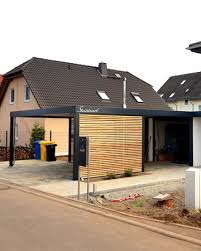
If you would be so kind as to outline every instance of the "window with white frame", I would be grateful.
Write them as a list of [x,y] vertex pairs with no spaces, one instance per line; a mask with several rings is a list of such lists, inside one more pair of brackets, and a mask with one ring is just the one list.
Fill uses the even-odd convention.
[[11,104],[15,103],[15,90],[14,89],[10,89],[9,98],[9,104]]
[[144,102],[142,98],[139,93],[131,92],[131,93],[135,100],[139,103],[143,103]]
[[183,85],[186,81],[187,80],[183,80],[180,84],[181,85]]
[[24,102],[26,102],[30,101],[30,87],[29,89],[28,85],[25,84],[24,89]]
[[106,91],[97,91],[97,93],[102,100],[110,100],[109,96],[104,92]]
[[169,97],[172,98],[175,94],[176,93],[171,93]]

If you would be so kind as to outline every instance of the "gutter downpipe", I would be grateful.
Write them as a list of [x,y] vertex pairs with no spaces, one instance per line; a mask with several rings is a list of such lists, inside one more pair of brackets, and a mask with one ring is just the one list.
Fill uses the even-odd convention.
[[172,103],[175,105],[176,109],[177,112],[178,110],[178,105],[176,103]]
[[192,111],[194,112],[194,105],[192,101],[190,100],[188,101],[191,103],[192,107]]

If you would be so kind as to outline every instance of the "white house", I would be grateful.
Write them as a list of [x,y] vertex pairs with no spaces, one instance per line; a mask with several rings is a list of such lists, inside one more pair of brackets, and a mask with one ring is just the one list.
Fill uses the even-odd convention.
[[158,91],[158,93],[168,104],[173,110],[180,111],[201,111],[201,72],[197,72],[195,73],[191,73],[182,75],[172,76],[170,77]]

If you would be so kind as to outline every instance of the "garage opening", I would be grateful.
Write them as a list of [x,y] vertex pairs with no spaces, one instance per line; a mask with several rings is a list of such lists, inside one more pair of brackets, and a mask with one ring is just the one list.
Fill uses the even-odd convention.
[[169,162],[181,164],[190,164],[192,160],[191,157],[191,120],[188,118],[146,118],[145,123],[145,160],[155,162]]

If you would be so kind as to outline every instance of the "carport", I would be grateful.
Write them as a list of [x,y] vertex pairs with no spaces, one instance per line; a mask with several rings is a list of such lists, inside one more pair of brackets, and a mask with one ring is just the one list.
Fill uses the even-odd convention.
[[[100,177],[104,176],[111,170],[117,174],[122,174],[125,169],[132,168],[133,172],[139,172],[144,171],[144,163],[147,159],[147,153],[150,161],[154,161],[153,148],[156,143],[154,135],[156,131],[152,129],[155,125],[154,121],[174,121],[178,123],[182,121],[187,124],[188,130],[188,160],[189,165],[193,165],[195,160],[197,164],[201,165],[200,153],[192,149],[195,144],[197,148],[200,142],[196,139],[199,134],[201,127],[201,123],[198,117],[201,117],[201,112],[184,112],[172,111],[152,110],[134,109],[112,108],[85,106],[71,106],[69,107],[61,107],[33,110],[10,112],[10,151],[9,164],[11,168],[14,164],[15,132],[15,121],[17,117],[36,118],[68,118],[70,122],[68,139],[73,144],[69,144],[69,162],[73,161],[73,179],[76,180],[80,177],[85,178],[87,174],[87,168],[79,165],[79,136],[87,136],[90,140],[90,177]],[[146,121],[149,121],[148,126]],[[194,119],[197,121],[195,124]]]

